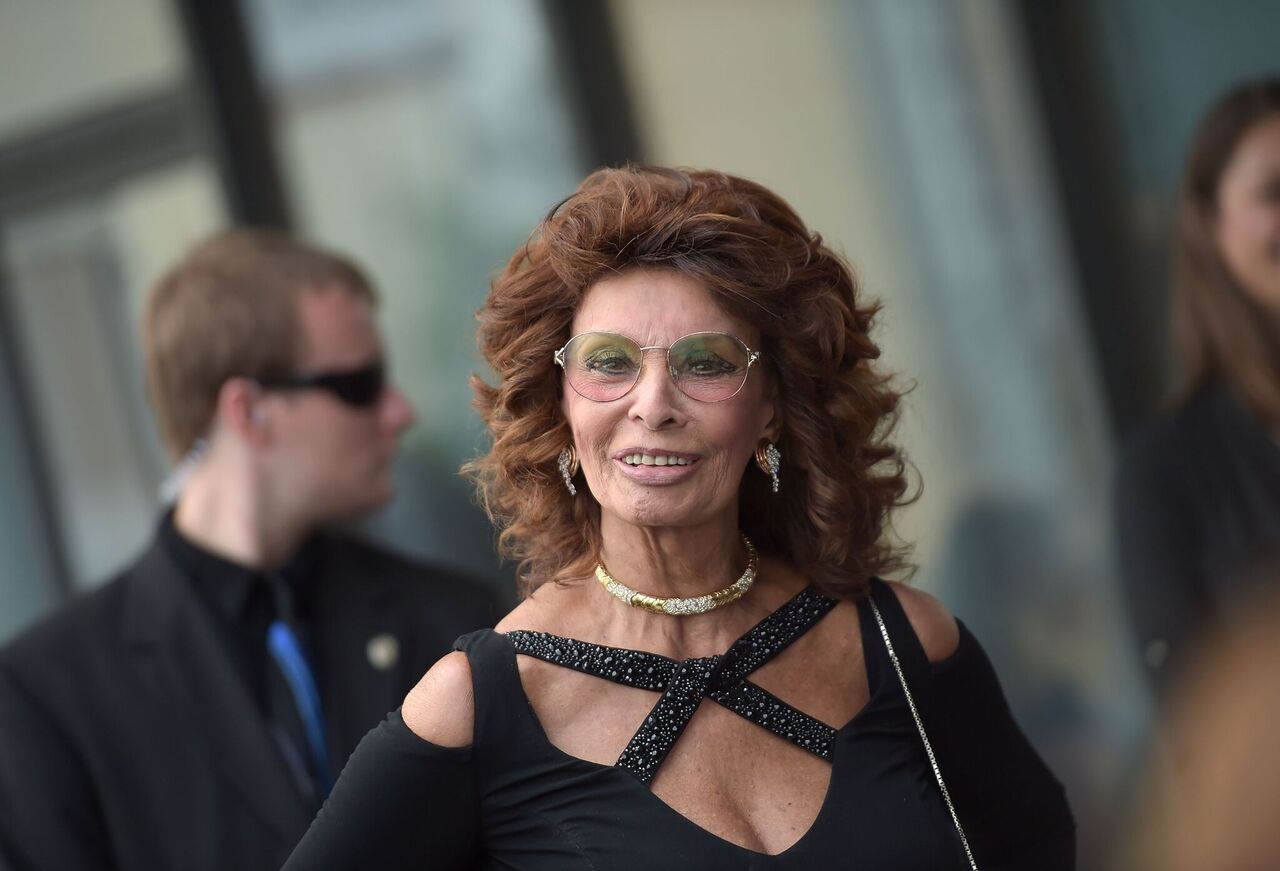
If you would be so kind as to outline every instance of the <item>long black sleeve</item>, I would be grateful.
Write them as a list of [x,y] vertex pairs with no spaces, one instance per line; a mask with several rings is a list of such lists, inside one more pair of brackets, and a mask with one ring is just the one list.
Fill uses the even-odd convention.
[[385,871],[408,868],[417,871],[469,871],[476,861],[480,823],[478,798],[473,775],[471,748],[446,748],[428,743],[410,731],[397,711],[365,736],[347,763],[329,798],[285,865],[283,871],[334,871],[375,868]]
[[932,667],[932,680],[925,696],[925,723],[954,806],[980,868],[996,871],[1072,871],[1075,867],[1075,825],[1063,789],[1018,726],[1008,706],[991,663],[977,641],[961,623],[961,642],[954,656]]

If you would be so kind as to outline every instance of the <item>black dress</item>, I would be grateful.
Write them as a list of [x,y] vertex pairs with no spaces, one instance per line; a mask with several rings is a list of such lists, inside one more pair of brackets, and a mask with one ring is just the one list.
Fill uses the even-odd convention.
[[1119,466],[1115,496],[1121,577],[1142,662],[1156,689],[1164,691],[1197,641],[1208,628],[1248,605],[1256,592],[1280,578],[1280,448],[1225,384],[1209,385],[1178,412],[1149,424],[1129,441]]
[[[870,694],[867,705],[838,731],[807,717],[753,684],[748,675],[824,616],[833,603],[807,589],[747,633],[725,655],[678,662],[651,654],[604,647],[538,633],[471,632],[455,645],[468,656],[475,691],[475,741],[467,748],[442,748],[419,739],[394,712],[357,749],[329,799],[285,870],[351,868],[678,871],[685,869],[873,869],[877,871],[936,871],[969,867],[869,604],[858,603]],[[1011,717],[987,658],[962,623],[959,649],[944,662],[930,664],[890,587],[876,580],[871,593],[883,616],[979,868],[1055,871],[1074,868],[1074,825],[1061,787],[1033,750]],[[794,845],[776,856],[759,853],[721,839],[684,817],[651,793],[646,785],[696,704],[705,696],[832,762],[830,787],[813,825]],[[616,765],[606,766],[573,757],[550,744],[524,694],[515,659],[520,652],[623,683],[661,690],[662,697]]]

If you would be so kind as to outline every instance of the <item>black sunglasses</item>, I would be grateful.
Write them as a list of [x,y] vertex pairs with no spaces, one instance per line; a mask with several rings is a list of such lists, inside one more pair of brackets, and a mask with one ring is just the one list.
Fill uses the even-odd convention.
[[377,403],[386,388],[386,375],[384,362],[378,361],[357,369],[335,372],[304,373],[281,379],[259,382],[264,389],[281,390],[324,389],[347,405],[358,408],[368,408]]

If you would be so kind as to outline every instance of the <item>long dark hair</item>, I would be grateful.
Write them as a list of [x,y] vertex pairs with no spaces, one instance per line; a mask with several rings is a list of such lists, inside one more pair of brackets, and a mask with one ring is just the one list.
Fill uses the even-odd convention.
[[1173,306],[1173,344],[1181,369],[1173,404],[1182,406],[1209,382],[1220,381],[1230,384],[1255,413],[1268,420],[1280,420],[1280,343],[1259,306],[1247,296],[1225,262],[1216,244],[1214,231],[1221,178],[1244,136],[1259,122],[1280,115],[1280,79],[1268,78],[1240,84],[1222,97],[1204,117],[1192,141],[1182,181],[1175,252]]

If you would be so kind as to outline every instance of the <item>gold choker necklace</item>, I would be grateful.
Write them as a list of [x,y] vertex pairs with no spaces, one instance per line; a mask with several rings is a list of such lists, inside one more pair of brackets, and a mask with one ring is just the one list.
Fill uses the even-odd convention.
[[755,547],[746,536],[742,535],[742,541],[748,551],[748,564],[742,575],[732,584],[720,590],[701,596],[685,598],[659,598],[637,592],[612,578],[602,564],[598,564],[595,571],[596,577],[608,592],[626,604],[653,612],[678,616],[686,616],[704,613],[733,602],[742,597],[751,587],[755,581],[758,564],[758,556]]

